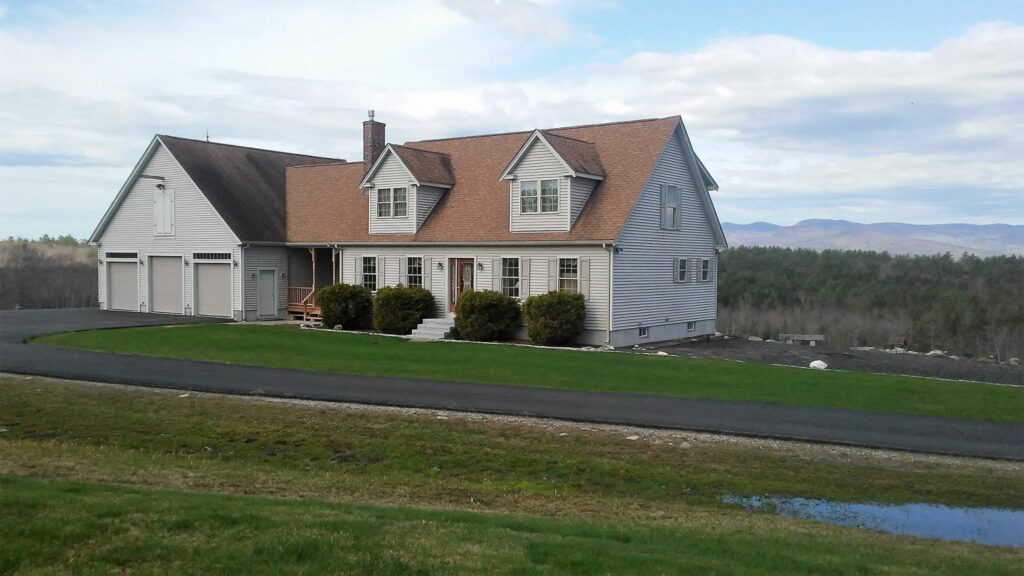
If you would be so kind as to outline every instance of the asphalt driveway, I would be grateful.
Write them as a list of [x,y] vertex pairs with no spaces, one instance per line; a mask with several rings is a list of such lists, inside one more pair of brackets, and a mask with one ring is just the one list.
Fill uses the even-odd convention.
[[217,320],[83,309],[79,310],[0,311],[0,371],[84,380],[233,394],[268,396],[528,416],[651,427],[660,427],[979,457],[1024,460],[1024,425],[774,404],[581,391],[321,373],[62,349],[24,344],[25,340],[44,333],[102,328],[209,322]]

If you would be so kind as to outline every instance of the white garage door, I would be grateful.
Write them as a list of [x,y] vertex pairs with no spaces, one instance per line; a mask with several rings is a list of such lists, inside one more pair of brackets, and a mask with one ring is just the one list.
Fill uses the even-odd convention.
[[139,282],[138,275],[138,264],[134,262],[107,262],[108,279],[108,309],[136,311],[139,309],[138,287]]
[[178,257],[155,256],[150,258],[150,308],[151,312],[183,314],[183,306],[182,259]]
[[197,263],[195,267],[195,290],[196,314],[202,316],[232,317],[231,290],[231,264]]

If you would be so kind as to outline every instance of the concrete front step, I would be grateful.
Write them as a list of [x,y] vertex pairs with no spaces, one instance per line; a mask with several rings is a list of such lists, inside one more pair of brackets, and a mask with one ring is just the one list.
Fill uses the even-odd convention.
[[452,333],[454,326],[454,320],[450,318],[427,318],[408,336],[412,339],[427,340],[438,340],[447,339]]

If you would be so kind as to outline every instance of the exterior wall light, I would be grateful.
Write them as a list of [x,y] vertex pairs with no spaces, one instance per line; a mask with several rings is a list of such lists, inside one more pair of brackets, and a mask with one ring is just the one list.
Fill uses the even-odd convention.
[[442,262],[438,262],[437,265],[437,269],[439,270],[443,270],[444,268],[443,264]]

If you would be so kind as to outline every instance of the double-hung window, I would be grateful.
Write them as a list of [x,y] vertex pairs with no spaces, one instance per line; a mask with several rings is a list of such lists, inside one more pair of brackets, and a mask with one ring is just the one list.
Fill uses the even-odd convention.
[[422,257],[407,257],[407,282],[409,287],[423,287],[423,272]]
[[501,288],[503,295],[513,298],[520,298],[520,272],[519,270],[520,262],[519,258],[501,258]]
[[684,283],[688,281],[688,277],[689,261],[687,258],[679,258],[675,260],[677,268],[676,271],[676,282],[680,283]]
[[681,220],[681,192],[679,186],[667,185],[662,185],[662,218],[661,227],[667,229],[676,229],[680,228]]
[[373,256],[364,256],[362,259],[362,272],[361,276],[362,280],[362,286],[371,291],[377,291],[377,258]]
[[541,180],[541,197],[540,206],[541,212],[546,213],[558,212],[558,179],[548,179],[546,180]]
[[377,218],[390,218],[392,214],[391,207],[392,209],[391,196],[392,189],[387,188],[377,189]]
[[408,211],[407,188],[402,187],[392,189],[393,210],[392,211],[393,216],[397,218],[407,216]]
[[702,258],[700,265],[700,278],[701,282],[710,280],[711,272],[711,260],[708,258]]
[[520,193],[521,213],[534,213],[538,212],[538,182],[535,180],[527,180],[520,183]]
[[558,263],[558,291],[563,292],[577,293],[579,290],[579,267],[577,258],[559,258]]

